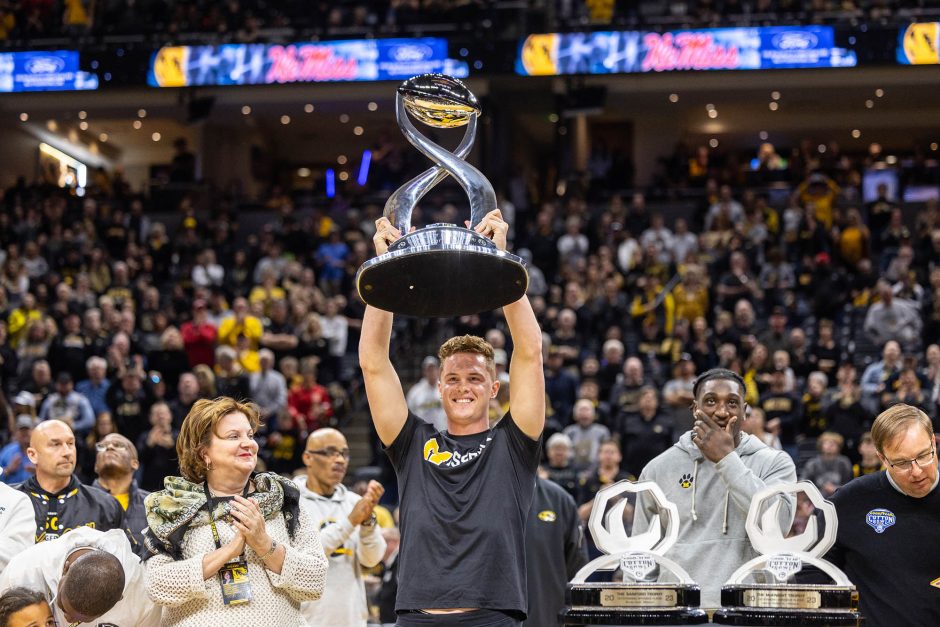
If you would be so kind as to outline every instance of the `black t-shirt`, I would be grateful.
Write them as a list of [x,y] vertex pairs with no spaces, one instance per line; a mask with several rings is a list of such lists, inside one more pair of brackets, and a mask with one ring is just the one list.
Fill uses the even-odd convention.
[[855,479],[838,490],[831,499],[836,507],[838,518],[837,542],[825,558],[840,567],[859,590],[860,609],[868,625],[874,627],[894,625],[940,625],[940,588],[936,587],[940,574],[940,489],[936,488],[924,498],[915,498],[902,494],[890,484],[884,471]]
[[386,452],[396,470],[400,491],[401,541],[397,611],[430,608],[476,608],[500,610],[524,619],[527,605],[524,531],[534,491],[536,472],[540,455],[540,440],[533,440],[523,433],[508,414],[490,430],[471,435],[455,436],[439,431],[410,412],[405,424]]

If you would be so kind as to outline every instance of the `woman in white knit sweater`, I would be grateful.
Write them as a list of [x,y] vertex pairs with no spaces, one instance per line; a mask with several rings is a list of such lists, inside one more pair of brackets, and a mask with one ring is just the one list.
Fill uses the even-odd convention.
[[[253,625],[306,626],[300,611],[300,602],[319,599],[324,586],[328,563],[316,529],[299,504],[299,492],[290,482],[270,472],[251,476],[256,464],[258,446],[253,436],[260,423],[257,407],[227,398],[197,401],[183,423],[176,447],[183,477],[167,477],[165,483],[166,489],[146,497],[148,528],[144,538],[152,554],[147,563],[147,591],[154,602],[164,606],[161,625],[185,627],[217,627],[221,625]],[[246,572],[248,586],[243,585]]]

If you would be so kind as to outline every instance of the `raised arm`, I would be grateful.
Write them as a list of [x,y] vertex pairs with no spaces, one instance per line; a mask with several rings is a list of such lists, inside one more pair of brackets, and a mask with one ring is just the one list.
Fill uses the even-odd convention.
[[[527,435],[534,439],[539,438],[543,430],[545,418],[545,389],[542,358],[542,333],[528,298],[524,296],[517,301],[502,307],[512,339],[513,347],[509,370],[510,380],[510,413],[517,426]],[[500,211],[496,209],[488,213],[474,230],[491,238],[500,250],[506,250],[508,225],[502,218]]]
[[[370,411],[378,435],[384,446],[389,446],[399,434],[408,416],[408,409],[399,378],[390,360],[389,353],[393,315],[389,312],[378,309],[368,305],[364,314],[359,346],[359,360],[364,379]],[[377,230],[373,239],[378,255],[383,254],[387,251],[388,245],[400,237],[401,233],[384,216],[376,222]]]

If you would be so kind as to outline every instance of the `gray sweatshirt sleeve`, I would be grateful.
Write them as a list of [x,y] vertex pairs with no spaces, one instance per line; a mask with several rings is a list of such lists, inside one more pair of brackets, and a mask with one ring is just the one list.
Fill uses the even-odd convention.
[[[789,455],[781,451],[774,451],[772,460],[761,468],[759,475],[746,465],[735,451],[730,453],[716,464],[716,470],[727,487],[734,504],[746,513],[755,494],[767,486],[777,483],[793,482],[797,481],[795,466]],[[778,495],[778,499],[784,502],[781,512],[781,523],[785,522],[787,530],[792,522],[795,511],[795,501],[790,495]]]
[[359,526],[359,540],[357,548],[357,556],[361,565],[365,567],[370,568],[378,564],[384,555],[386,547],[386,542],[377,524],[370,527]]

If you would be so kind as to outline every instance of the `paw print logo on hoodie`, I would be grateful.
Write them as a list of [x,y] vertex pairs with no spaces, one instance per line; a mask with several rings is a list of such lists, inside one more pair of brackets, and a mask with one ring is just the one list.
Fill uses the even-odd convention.
[[692,474],[683,474],[679,480],[680,487],[687,489],[691,487],[694,480]]

